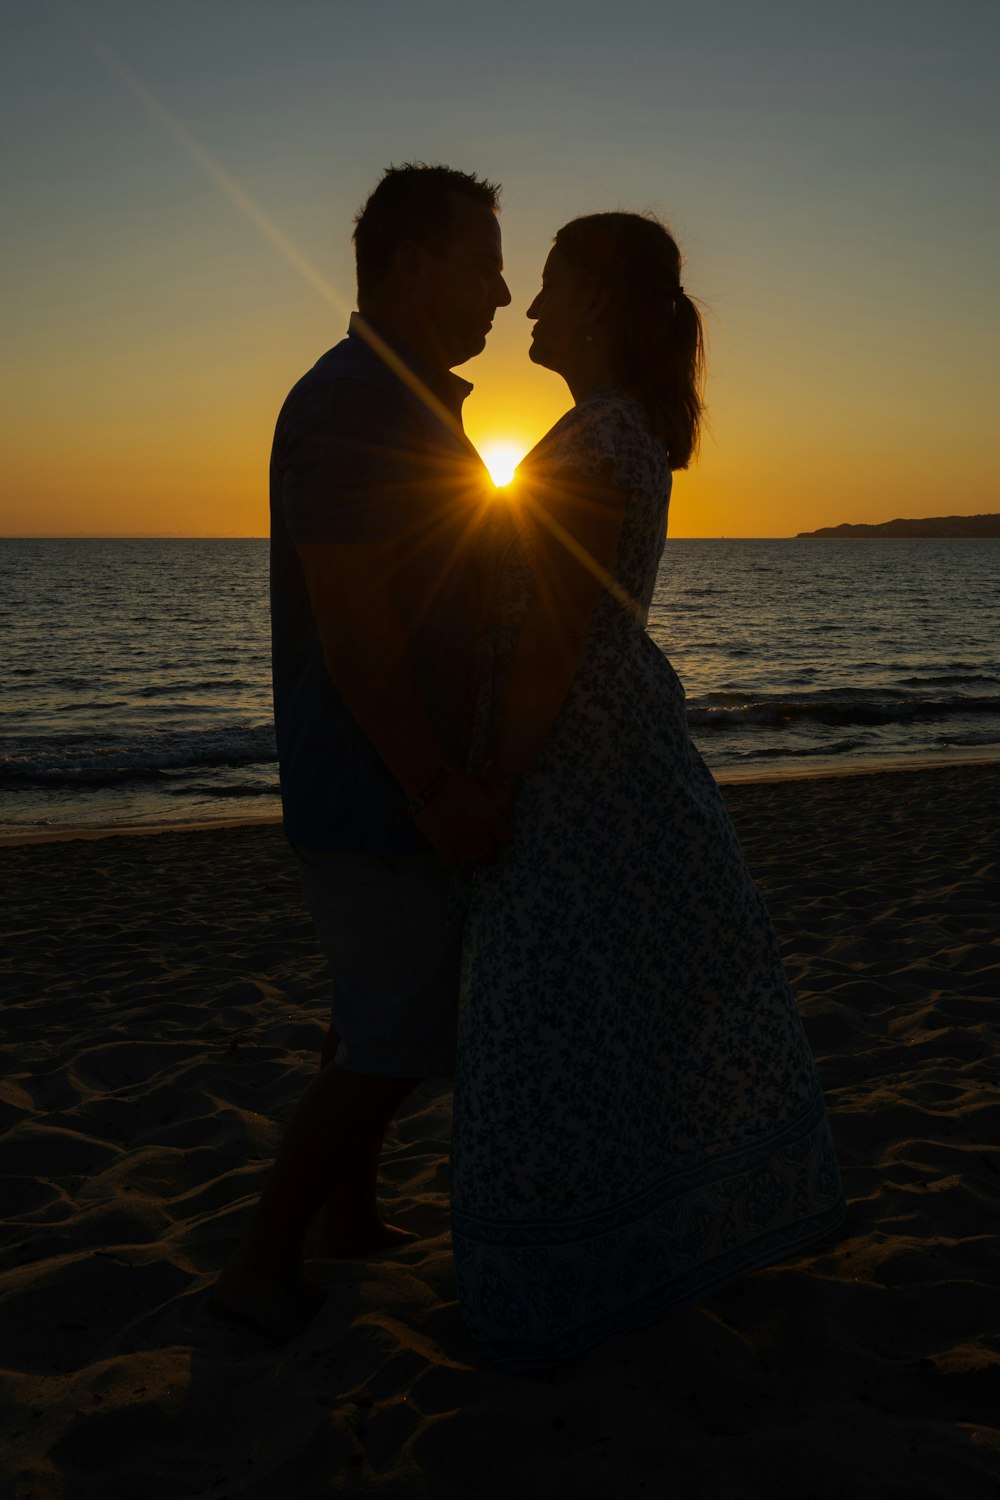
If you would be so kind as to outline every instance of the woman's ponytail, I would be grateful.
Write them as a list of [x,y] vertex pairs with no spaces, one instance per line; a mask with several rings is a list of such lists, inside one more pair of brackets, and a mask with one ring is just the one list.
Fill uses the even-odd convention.
[[642,403],[652,430],[664,442],[671,469],[684,469],[697,451],[703,408],[702,395],[705,359],[703,324],[697,308],[680,283],[681,256],[676,243],[664,225],[652,215],[615,212],[587,216],[570,222],[559,231],[554,242],[566,256],[591,275],[611,294],[607,317],[610,337],[609,352],[622,386]]

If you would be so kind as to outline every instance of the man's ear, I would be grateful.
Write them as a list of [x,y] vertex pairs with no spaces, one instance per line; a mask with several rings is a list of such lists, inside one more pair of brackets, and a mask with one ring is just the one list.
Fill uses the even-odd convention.
[[402,241],[396,250],[395,259],[397,275],[405,285],[413,285],[420,282],[426,261],[426,249],[412,241]]
[[612,301],[611,292],[606,288],[597,285],[592,292],[588,307],[587,317],[589,322],[597,322],[608,310]]

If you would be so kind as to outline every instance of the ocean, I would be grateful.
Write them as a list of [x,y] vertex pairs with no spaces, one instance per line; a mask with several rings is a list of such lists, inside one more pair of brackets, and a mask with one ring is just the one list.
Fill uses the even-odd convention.
[[[261,540],[0,539],[0,833],[214,821],[278,813],[278,779],[271,722],[266,542]],[[692,736],[719,779],[943,760],[1000,758],[1000,539],[668,540],[650,616],[649,633],[669,657],[685,686]]]

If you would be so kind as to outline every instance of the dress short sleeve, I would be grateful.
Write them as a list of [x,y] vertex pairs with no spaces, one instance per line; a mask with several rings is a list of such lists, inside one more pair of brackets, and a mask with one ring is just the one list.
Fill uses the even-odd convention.
[[404,404],[385,391],[356,380],[339,379],[296,394],[282,415],[277,460],[280,470],[283,511],[289,535],[294,542],[369,542],[395,535],[413,499],[416,446],[412,419]]
[[641,409],[632,398],[616,395],[594,398],[570,411],[543,442],[545,462],[549,468],[571,467],[586,475],[594,474],[607,464],[611,464],[611,478],[616,487],[630,489],[634,484],[634,461],[637,449],[648,449],[650,438]]

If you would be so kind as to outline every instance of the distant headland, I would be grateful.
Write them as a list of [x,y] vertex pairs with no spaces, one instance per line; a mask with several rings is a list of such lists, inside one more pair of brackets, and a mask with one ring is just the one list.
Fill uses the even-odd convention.
[[851,538],[855,537],[926,538],[1000,537],[1000,514],[969,515],[911,519],[898,519],[876,524],[846,524],[798,533],[796,538]]

